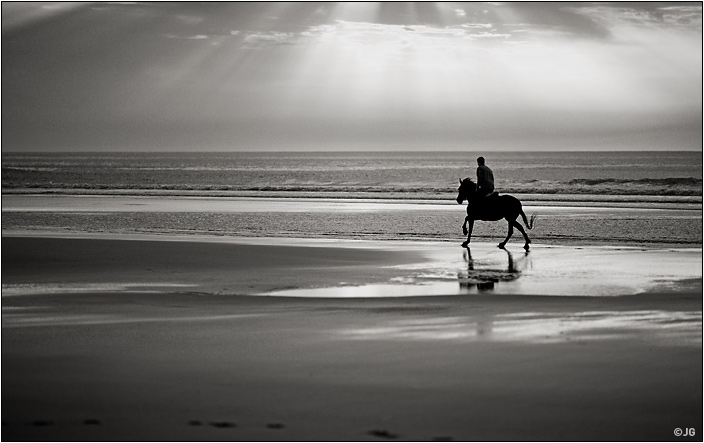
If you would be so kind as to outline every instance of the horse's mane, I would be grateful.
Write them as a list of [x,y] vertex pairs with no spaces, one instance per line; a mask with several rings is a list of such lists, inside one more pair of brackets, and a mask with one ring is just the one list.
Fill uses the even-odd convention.
[[468,178],[463,179],[462,182],[464,184],[471,183],[469,184],[474,184],[473,180],[472,179],[468,177]]

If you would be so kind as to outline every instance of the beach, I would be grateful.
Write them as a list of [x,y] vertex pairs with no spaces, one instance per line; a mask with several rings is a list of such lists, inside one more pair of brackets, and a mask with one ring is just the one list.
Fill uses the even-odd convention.
[[[700,250],[624,248],[555,248],[536,246],[527,256],[518,242],[506,251],[481,242],[468,251],[453,243],[334,241],[228,238],[203,239],[125,235],[3,233],[3,352],[3,440],[410,440],[414,441],[481,440],[684,440],[701,437],[675,437],[675,428],[702,430],[701,293]],[[556,253],[561,263],[570,255],[585,266],[568,269],[561,279],[549,257]],[[599,260],[615,274],[601,281],[589,272],[602,273]],[[420,288],[436,294],[427,297],[390,288]],[[557,285],[566,294],[547,296],[540,291]],[[520,268],[528,256],[532,267]]]
[[667,440],[699,440],[702,430],[702,218],[700,153],[496,153],[496,169],[502,172],[501,192],[519,197],[528,216],[536,215],[529,252],[518,234],[501,250],[496,245],[506,237],[506,222],[475,222],[470,248],[461,248],[465,206],[455,204],[457,176],[465,172],[453,153],[379,153],[35,154],[3,155],[2,242],[2,440],[103,441],[168,440],[286,441]]

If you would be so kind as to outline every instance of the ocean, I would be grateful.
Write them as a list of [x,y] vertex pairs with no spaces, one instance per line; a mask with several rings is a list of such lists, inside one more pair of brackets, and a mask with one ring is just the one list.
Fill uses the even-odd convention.
[[[475,177],[476,156],[483,155],[494,172],[498,192],[519,197],[528,211],[539,215],[536,228],[531,233],[534,241],[552,244],[590,244],[702,246],[702,152],[694,152],[348,152],[334,153],[286,152],[210,153],[2,153],[2,194],[20,198],[39,195],[159,198],[203,198],[203,211],[177,208],[161,211],[107,211],[73,211],[69,208],[49,211],[10,210],[3,204],[2,228],[104,232],[135,232],[251,236],[275,236],[368,239],[462,241],[461,224],[465,211],[454,202],[459,178]],[[210,198],[230,202],[236,207],[244,200],[294,201],[299,209],[281,211],[273,203],[271,211],[249,211],[247,205],[225,211],[204,203]],[[506,234],[506,224],[501,222],[477,222],[475,239],[498,241]],[[321,209],[319,201],[334,201],[352,205],[349,210]],[[379,210],[354,211],[354,203],[379,203]],[[387,204],[399,203],[392,211]]]
[[[80,153],[2,154],[2,189],[29,188],[39,190],[129,190],[135,193],[148,190],[252,192],[286,196],[309,193],[313,196],[359,198],[414,198],[443,200],[456,191],[457,178],[475,177],[475,158],[481,153],[440,152],[246,153]],[[506,193],[551,194],[578,194],[584,196],[625,195],[634,196],[628,200],[638,200],[636,196],[686,196],[699,198],[683,200],[701,202],[702,188],[702,152],[498,152],[484,155],[495,173],[497,189]]]

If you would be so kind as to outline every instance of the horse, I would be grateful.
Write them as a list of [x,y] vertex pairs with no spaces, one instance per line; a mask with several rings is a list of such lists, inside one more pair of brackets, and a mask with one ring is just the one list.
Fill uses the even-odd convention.
[[467,236],[467,240],[462,243],[462,247],[467,247],[471,239],[472,231],[475,220],[490,221],[497,221],[503,218],[508,221],[508,234],[504,241],[498,244],[499,248],[504,249],[512,235],[514,227],[521,232],[525,240],[524,250],[528,251],[531,242],[523,227],[517,220],[519,214],[528,229],[532,230],[536,214],[532,215],[530,223],[523,211],[521,202],[516,198],[510,195],[499,195],[477,196],[476,184],[469,178],[459,180],[460,184],[458,191],[457,203],[462,204],[466,199],[467,203],[467,215],[462,226],[463,232]]

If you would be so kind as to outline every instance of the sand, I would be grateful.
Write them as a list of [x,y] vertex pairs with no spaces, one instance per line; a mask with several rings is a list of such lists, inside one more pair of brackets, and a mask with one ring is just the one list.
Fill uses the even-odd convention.
[[[465,214],[465,208],[451,201],[335,199],[331,198],[266,198],[183,196],[75,195],[2,195],[3,233],[25,231],[32,236],[45,233],[146,234],[203,236],[277,238],[354,239],[372,241],[431,241],[464,240],[461,227]],[[536,245],[568,246],[642,246],[649,247],[702,248],[702,219],[701,204],[672,203],[668,198],[660,202],[576,201],[525,201],[524,209],[529,216],[537,215],[536,227],[528,233]],[[504,222],[476,222],[472,241],[497,243],[506,236],[507,226]],[[520,241],[516,232],[513,242]]]
[[[2,440],[702,440],[702,317],[701,250],[535,247],[527,257],[517,244],[507,253],[487,244],[474,244],[470,256],[455,244],[252,239],[171,239],[164,241],[149,236],[74,238],[5,236],[2,240]],[[693,438],[675,437],[675,428],[696,430]],[[404,293],[402,288],[421,288],[434,296]]]

